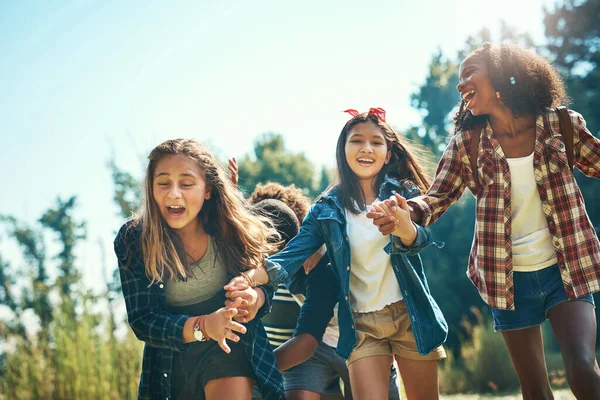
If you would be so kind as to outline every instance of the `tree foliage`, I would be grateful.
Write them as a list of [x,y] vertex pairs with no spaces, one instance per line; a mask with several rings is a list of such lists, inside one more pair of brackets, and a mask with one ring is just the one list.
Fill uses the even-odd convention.
[[264,133],[255,142],[253,155],[246,154],[239,162],[239,183],[246,193],[251,193],[258,183],[277,182],[285,186],[293,183],[308,194],[314,194],[318,189],[314,183],[315,175],[315,168],[307,157],[302,153],[294,153],[286,149],[282,135],[274,133]]

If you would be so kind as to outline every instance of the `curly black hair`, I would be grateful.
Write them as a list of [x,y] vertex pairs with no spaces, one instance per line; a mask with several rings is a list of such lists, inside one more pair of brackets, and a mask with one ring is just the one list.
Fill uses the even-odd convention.
[[[528,50],[513,44],[504,43],[498,46],[494,46],[486,42],[482,47],[472,52],[469,56],[479,57],[486,65],[488,69],[491,83],[495,90],[500,93],[500,97],[505,106],[510,110],[516,118],[525,115],[540,115],[550,108],[568,104],[568,99],[562,78],[554,67],[544,58]],[[465,108],[465,101],[461,100],[459,110],[454,117],[455,132],[468,130],[486,123],[488,115],[473,116],[470,111]]]

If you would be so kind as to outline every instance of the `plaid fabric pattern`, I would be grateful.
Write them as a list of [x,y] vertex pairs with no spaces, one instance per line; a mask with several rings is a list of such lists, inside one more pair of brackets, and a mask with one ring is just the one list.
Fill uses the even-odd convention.
[[[475,235],[469,259],[467,274],[478,289],[481,296],[486,303],[495,308],[514,310],[514,301],[511,218],[511,179],[509,167],[502,149],[489,125],[477,133],[481,135],[477,160],[477,170],[479,185],[475,183],[469,158],[472,132],[460,132],[452,138],[438,165],[434,183],[426,195],[412,199],[409,203],[423,211],[422,225],[426,226],[434,222],[453,204],[457,202],[467,187],[476,198],[476,222]],[[600,245],[595,231],[587,215],[581,193],[568,163],[565,145],[561,135],[558,115],[551,109],[536,119],[536,140],[534,152],[534,174],[543,210],[556,252],[564,287],[569,298],[577,298],[600,290]],[[582,116],[569,109],[569,113],[574,129],[574,166],[588,176],[600,178],[600,141],[589,132]]]
[[[146,275],[140,248],[140,238],[141,228],[135,227],[130,220],[120,230],[114,242],[114,249],[117,256],[123,293],[127,310],[129,324],[138,339],[145,342],[142,365],[142,370],[138,392],[138,399],[171,399],[171,388],[170,384],[173,352],[180,351],[187,351],[189,345],[182,343],[182,334],[184,323],[191,316],[168,313],[165,294],[166,286],[161,282],[150,285],[150,280]],[[274,400],[285,399],[282,379],[260,318],[270,310],[274,290],[268,286],[262,286],[265,293],[265,303],[254,320],[245,325],[248,329],[245,335],[239,336],[253,367],[257,382],[265,400]]]

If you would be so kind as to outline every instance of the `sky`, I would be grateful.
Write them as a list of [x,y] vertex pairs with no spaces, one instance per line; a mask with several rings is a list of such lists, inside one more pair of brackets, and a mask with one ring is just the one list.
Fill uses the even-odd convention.
[[[432,55],[440,48],[449,57],[464,47],[466,38],[487,26],[497,38],[501,19],[543,44],[543,0],[440,0],[359,2],[355,1],[195,1],[84,1],[0,1],[0,166],[3,176],[0,192],[0,213],[33,225],[56,200],[77,196],[76,220],[86,222],[88,238],[77,248],[78,264],[87,286],[102,290],[101,259],[106,258],[110,274],[116,265],[111,242],[123,221],[112,199],[114,189],[106,163],[112,157],[123,170],[142,176],[148,151],[164,140],[180,137],[199,139],[224,157],[240,157],[252,151],[253,142],[261,132],[281,132],[289,150],[305,153],[320,171],[320,165],[333,166],[337,136],[348,117],[341,110],[383,107],[391,124],[401,129],[420,123],[420,114],[410,106],[410,95],[424,82]],[[0,253],[17,270],[24,268],[17,249],[0,225]]]

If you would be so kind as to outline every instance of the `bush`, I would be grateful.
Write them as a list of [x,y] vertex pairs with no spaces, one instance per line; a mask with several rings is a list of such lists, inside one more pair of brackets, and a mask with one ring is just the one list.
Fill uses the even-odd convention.
[[471,312],[476,318],[477,322],[472,326],[465,317],[463,325],[470,337],[462,343],[460,359],[448,358],[440,368],[440,390],[446,393],[456,393],[475,392],[480,393],[514,391],[520,387],[509,355],[507,351],[501,334],[494,332],[492,322],[486,322],[479,309],[472,307]]

